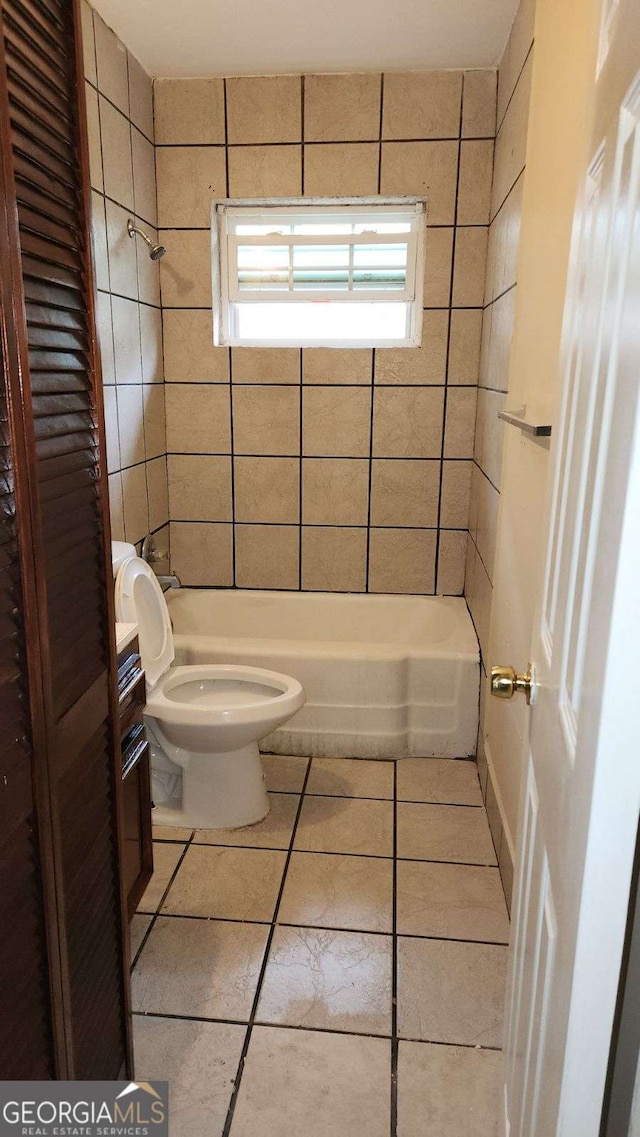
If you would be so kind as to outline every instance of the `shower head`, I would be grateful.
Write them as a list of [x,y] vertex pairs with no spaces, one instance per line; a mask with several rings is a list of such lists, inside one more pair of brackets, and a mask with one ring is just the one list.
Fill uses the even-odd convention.
[[130,238],[134,238],[137,235],[141,237],[148,247],[149,251],[149,255],[152,260],[157,260],[164,256],[166,249],[164,246],[154,243],[148,235],[141,229],[135,225],[130,218],[127,223],[127,231]]

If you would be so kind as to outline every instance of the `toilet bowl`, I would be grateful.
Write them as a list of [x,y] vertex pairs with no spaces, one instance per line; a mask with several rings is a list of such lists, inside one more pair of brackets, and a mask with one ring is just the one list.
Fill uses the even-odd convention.
[[141,658],[147,681],[145,720],[150,746],[155,823],[204,828],[234,828],[258,822],[268,814],[269,804],[257,742],[293,716],[305,703],[305,693],[297,679],[251,666],[216,664],[172,666],[175,656],[171,623],[164,596],[152,569],[129,548],[131,556],[125,557],[119,542],[115,596],[117,620],[137,624]]

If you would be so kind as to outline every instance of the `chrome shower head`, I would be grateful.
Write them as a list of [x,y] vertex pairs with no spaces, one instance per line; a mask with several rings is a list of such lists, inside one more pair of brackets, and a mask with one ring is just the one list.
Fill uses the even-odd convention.
[[166,249],[164,246],[154,243],[149,236],[130,219],[127,221],[127,231],[130,238],[134,238],[137,235],[141,237],[148,247],[149,251],[149,255],[152,260],[157,260],[164,256]]

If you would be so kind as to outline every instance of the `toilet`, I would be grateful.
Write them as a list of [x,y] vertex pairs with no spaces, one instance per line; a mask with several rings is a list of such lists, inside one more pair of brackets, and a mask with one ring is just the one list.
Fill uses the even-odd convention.
[[204,828],[235,828],[255,823],[268,815],[269,801],[257,742],[293,716],[305,703],[305,692],[297,679],[251,666],[216,664],[173,666],[175,652],[169,612],[159,583],[151,567],[135,554],[134,546],[114,542],[115,600],[117,621],[136,624],[146,683],[145,724],[150,745],[154,823]]

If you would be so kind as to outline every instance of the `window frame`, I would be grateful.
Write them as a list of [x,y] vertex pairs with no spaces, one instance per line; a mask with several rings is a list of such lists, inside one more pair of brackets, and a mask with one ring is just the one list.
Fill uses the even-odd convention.
[[[211,231],[213,307],[213,339],[216,346],[234,347],[283,348],[325,347],[330,349],[413,348],[421,346],[427,205],[426,199],[412,196],[394,197],[376,197],[350,198],[222,199],[213,201]],[[277,295],[262,293],[252,297],[230,285],[229,248],[245,242],[228,229],[228,218],[244,210],[273,217],[277,224],[279,208],[282,220],[295,213],[315,210],[320,218],[350,212],[356,221],[360,213],[365,220],[373,213],[383,212],[409,215],[413,223],[408,239],[407,282],[404,290],[377,290],[374,298],[366,289],[331,293],[312,290],[304,293],[287,291]],[[339,303],[402,303],[408,306],[409,328],[406,337],[381,340],[334,338],[258,339],[240,339],[233,325],[233,306],[240,303],[271,304],[328,302]],[[362,242],[360,234],[313,235],[313,245],[342,241],[346,244]],[[300,243],[299,236],[283,234],[277,241],[282,245]],[[271,240],[257,237],[251,237],[252,244],[276,244]],[[389,236],[379,235],[366,243],[388,243]]]

